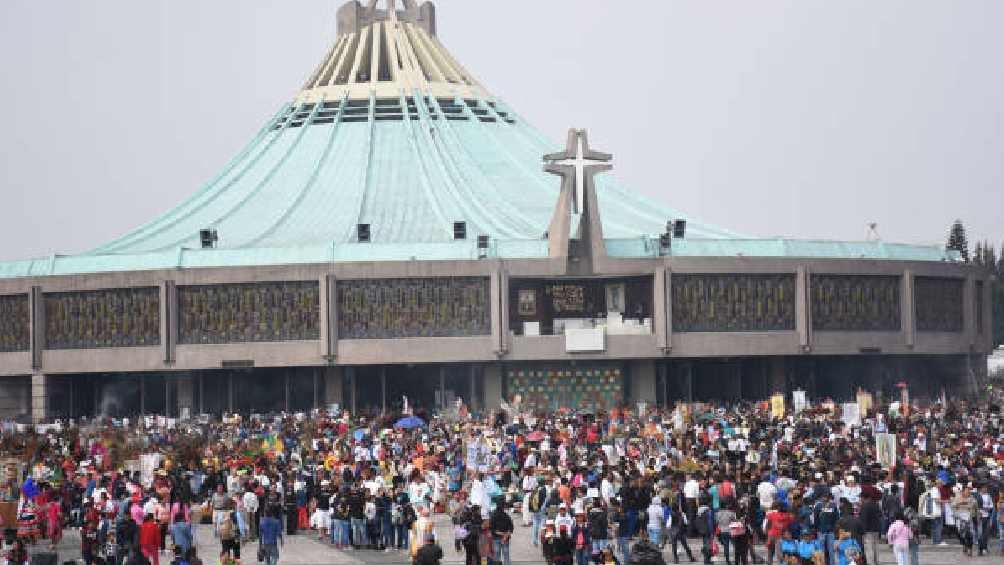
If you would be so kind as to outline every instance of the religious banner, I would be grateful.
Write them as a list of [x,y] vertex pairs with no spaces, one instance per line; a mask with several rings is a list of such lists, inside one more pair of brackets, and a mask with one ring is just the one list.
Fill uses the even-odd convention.
[[785,414],[785,397],[781,394],[776,394],[771,397],[770,401],[771,415],[775,418],[784,418]]
[[808,403],[806,391],[802,390],[793,391],[793,405],[795,413],[799,413],[808,408]]
[[872,393],[859,389],[856,395],[857,403],[859,407],[859,412],[862,417],[867,417],[874,405]]
[[842,404],[842,415],[841,419],[846,426],[851,427],[857,427],[861,425],[861,416],[860,405],[855,402],[853,403],[846,403]]
[[895,434],[887,433],[880,433],[875,434],[876,448],[876,458],[880,465],[885,469],[890,469],[894,467],[896,463],[897,451],[897,439]]

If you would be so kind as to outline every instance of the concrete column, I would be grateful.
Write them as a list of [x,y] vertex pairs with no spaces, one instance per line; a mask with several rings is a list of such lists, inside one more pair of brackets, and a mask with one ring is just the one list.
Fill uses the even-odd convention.
[[631,399],[631,403],[644,402],[651,404],[657,403],[658,398],[656,388],[656,366],[654,360],[639,360],[631,363],[630,369],[631,387],[630,385]]
[[797,271],[796,280],[796,330],[798,335],[800,348],[804,352],[811,350],[811,301],[810,276],[806,267],[800,266]]
[[325,391],[324,402],[325,406],[336,404],[343,408],[345,407],[343,395],[343,372],[341,367],[325,367],[324,372]]
[[177,320],[177,299],[175,281],[163,281],[160,285],[160,327],[161,347],[165,365],[173,365],[176,360]]
[[492,343],[494,344],[494,352],[497,356],[501,356],[505,352],[503,335],[506,330],[503,326],[502,302],[502,274],[499,270],[490,274],[490,288],[489,293]]
[[667,303],[669,299],[669,285],[667,281],[668,271],[659,267],[654,273],[653,296],[652,322],[656,340],[656,346],[664,353],[668,353],[672,349],[669,337],[669,319],[670,307]]
[[48,376],[42,373],[34,373],[31,377],[31,418],[33,423],[37,423],[44,422],[48,416],[48,383],[49,379]]
[[487,410],[497,409],[501,406],[502,394],[502,366],[498,364],[485,365],[483,378],[484,392],[484,408]]
[[322,318],[322,338],[325,344],[325,357],[330,363],[336,359],[338,351],[338,317],[337,280],[334,275],[326,275],[322,288],[324,291],[321,296]]
[[191,374],[185,373],[177,376],[177,396],[178,418],[190,418],[194,411],[194,391],[195,385],[194,378]]
[[901,286],[901,320],[904,339],[906,346],[911,349],[914,347],[916,334],[915,313],[914,278],[912,271],[906,270],[903,274]]
[[43,353],[45,346],[45,314],[44,295],[40,286],[32,286],[30,296],[30,334],[31,360],[31,368],[33,372],[41,372],[43,365]]

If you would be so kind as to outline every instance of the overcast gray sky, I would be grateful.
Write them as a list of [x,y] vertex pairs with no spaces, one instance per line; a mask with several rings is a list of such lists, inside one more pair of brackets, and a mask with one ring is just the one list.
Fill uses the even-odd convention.
[[[873,220],[885,241],[943,243],[951,220],[961,217],[971,239],[1004,240],[1004,1],[773,1],[753,2],[565,0],[438,0],[439,36],[456,57],[492,91],[556,141],[572,126],[589,128],[592,145],[615,154],[615,174],[629,187],[717,225],[753,235],[860,240]],[[0,98],[4,127],[0,142],[0,188],[4,210],[0,224],[0,260],[84,251],[121,234],[171,208],[213,176],[294,93],[324,55],[335,36],[335,0],[256,1],[248,0],[5,0],[0,3]]]

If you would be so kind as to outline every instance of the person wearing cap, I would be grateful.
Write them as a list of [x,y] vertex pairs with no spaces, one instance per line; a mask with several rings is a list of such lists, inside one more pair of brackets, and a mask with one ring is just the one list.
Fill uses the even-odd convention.
[[558,514],[554,520],[556,528],[560,530],[561,526],[566,526],[570,531],[574,524],[574,518],[571,517],[568,512],[568,506],[564,503],[560,503],[558,506]]

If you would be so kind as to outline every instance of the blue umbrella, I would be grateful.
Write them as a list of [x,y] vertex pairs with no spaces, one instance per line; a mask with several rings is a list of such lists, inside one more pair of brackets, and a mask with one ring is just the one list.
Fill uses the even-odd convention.
[[395,423],[395,427],[398,428],[410,429],[424,426],[425,422],[420,418],[412,415],[403,418],[399,420]]

